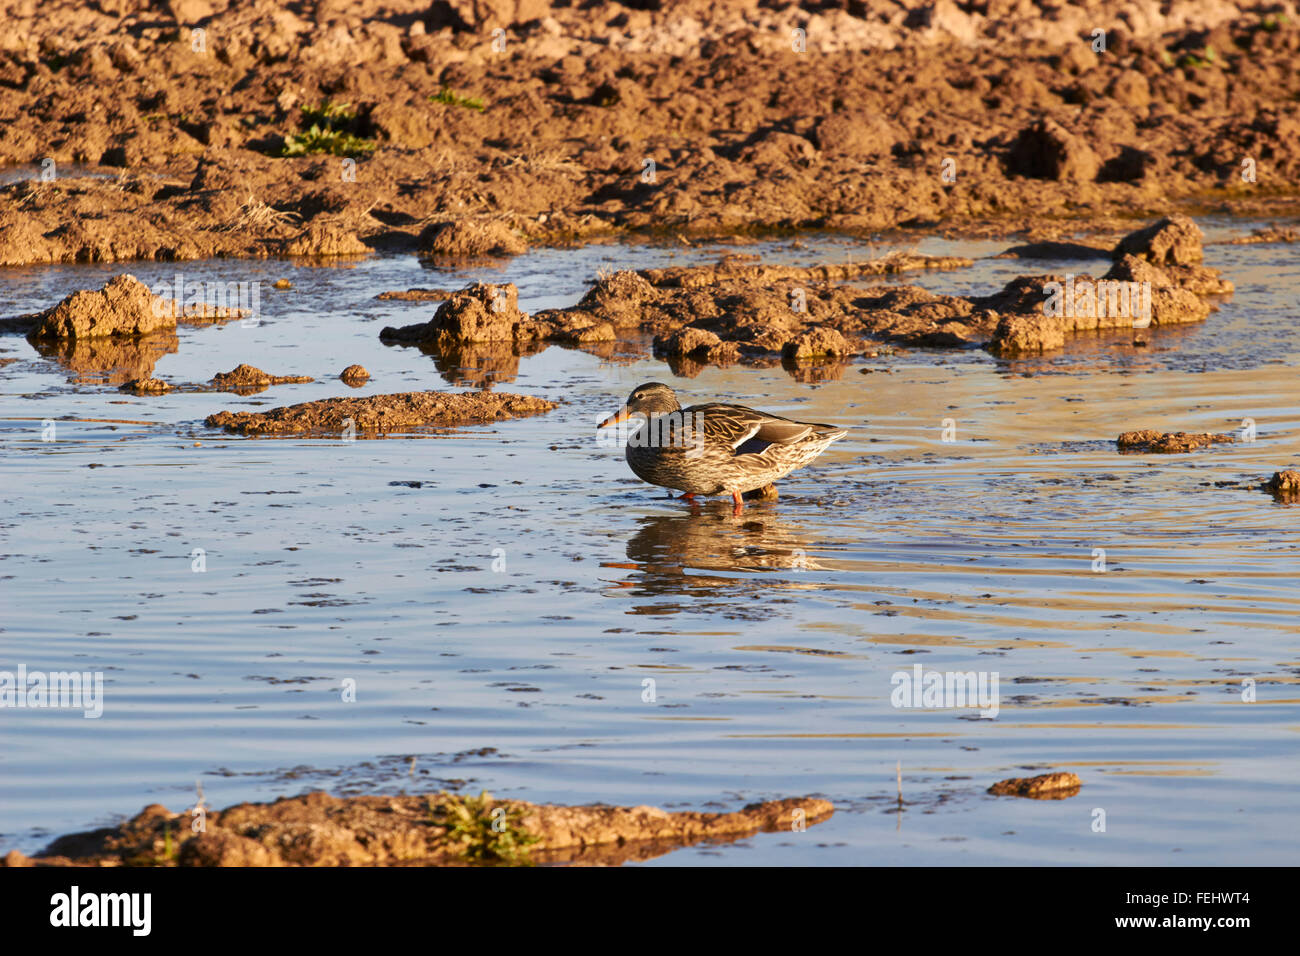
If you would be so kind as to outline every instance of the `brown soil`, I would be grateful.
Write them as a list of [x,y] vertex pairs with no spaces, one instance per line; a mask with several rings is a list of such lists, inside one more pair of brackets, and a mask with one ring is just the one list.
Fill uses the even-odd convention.
[[130,381],[120,386],[120,390],[138,395],[153,395],[164,394],[175,389],[175,385],[166,381],[154,378],[143,378]]
[[1290,500],[1300,497],[1300,471],[1288,469],[1276,473],[1262,486],[1280,500]]
[[241,364],[229,372],[219,373],[212,378],[212,385],[218,390],[247,394],[264,390],[272,385],[309,383],[314,381],[312,377],[296,375],[275,376],[248,364]]
[[997,782],[989,788],[988,793],[1000,796],[1014,796],[1038,799],[1065,799],[1076,795],[1081,787],[1081,780],[1076,774],[1067,772],[1059,772],[1041,775],[1030,778],[1013,778]]
[[[972,264],[970,259],[897,254],[858,263],[800,267],[763,265],[744,255],[730,256],[715,265],[625,271],[599,277],[576,306],[529,314],[519,311],[515,286],[476,284],[448,296],[429,321],[381,331],[383,342],[419,345],[434,353],[485,345],[501,353],[551,341],[600,351],[616,341],[652,339],[654,349],[678,375],[692,376],[708,365],[747,364],[769,366],[781,363],[799,380],[816,381],[838,377],[850,356],[872,351],[869,343],[885,341],[951,348],[984,347],[1001,356],[1063,348],[1069,336],[1079,332],[1136,327],[1138,296],[1128,310],[1108,306],[1108,286],[1149,283],[1151,326],[1203,320],[1216,305],[1204,296],[1229,294],[1234,287],[1211,269],[1195,264],[1202,256],[1202,231],[1186,216],[1168,217],[1122,238],[1111,254],[1118,257],[1104,276],[1025,276],[1012,280],[1002,290],[981,296],[946,296],[908,285],[853,286],[842,280],[922,270],[963,268]],[[1060,315],[1047,313],[1051,282],[1060,283],[1059,298],[1075,303]]]
[[415,428],[480,424],[543,413],[558,407],[557,403],[535,397],[506,393],[482,392],[459,394],[433,391],[401,393],[360,398],[333,398],[273,409],[259,413],[222,411],[206,418],[207,425],[246,435],[273,435],[315,433],[343,433],[351,426],[358,435],[368,432],[380,435]]
[[[267,1],[0,0],[0,164],[32,164],[32,178],[0,187],[0,264],[289,255],[345,255],[378,248],[480,248],[483,236],[458,237],[462,222],[495,234],[490,252],[627,231],[715,234],[777,227],[872,231],[900,227],[1024,233],[1045,240],[1191,201],[1229,211],[1295,213],[1300,167],[1299,21],[1293,3],[1131,0],[1048,6],[1013,0],[956,5],[945,0],[855,0],[847,5],[688,0],[551,6],[524,0],[307,0],[287,7]],[[350,105],[335,130],[366,141],[353,157],[323,154],[281,157],[281,147],[321,119],[303,111],[327,103]],[[509,28],[505,50],[493,50],[491,23]],[[1091,30],[1107,24],[1105,52],[1093,52]],[[1255,182],[1242,178],[1245,158],[1255,162]],[[794,50],[793,29],[804,30],[805,50]],[[90,166],[101,179],[68,167]]]
[[442,289],[413,288],[403,291],[387,291],[379,294],[376,298],[382,300],[415,301],[441,301],[449,298],[452,292]]
[[1116,440],[1119,452],[1158,453],[1187,453],[1217,443],[1231,443],[1235,441],[1234,435],[1226,434],[1203,433],[1195,434],[1182,432],[1172,433],[1163,433],[1152,430],[1142,430],[1122,433]]
[[178,322],[190,324],[210,324],[242,318],[249,314],[246,310],[202,304],[180,307],[176,301],[153,294],[149,287],[132,275],[122,274],[114,277],[100,290],[81,290],[71,293],[57,304],[40,312],[0,320],[0,333],[23,332],[34,343],[57,341],[68,342],[105,338],[128,338],[175,331]]
[[354,364],[347,367],[340,373],[339,378],[346,384],[353,387],[359,387],[365,384],[370,378],[370,373],[362,366],[358,364]]
[[[62,837],[33,859],[14,851],[4,857],[4,866],[311,866],[456,865],[465,862],[462,848],[448,838],[450,828],[437,822],[441,796],[357,797],[340,799],[321,791],[265,804],[244,804],[204,814],[202,833],[193,833],[194,813],[175,814],[155,803],[121,826]],[[649,806],[625,808],[602,806],[568,807],[502,800],[496,803],[538,840],[527,852],[532,862],[610,865],[649,858],[702,841],[729,841],[764,832],[795,829],[798,810],[808,826],[829,819],[834,809],[828,801],[808,797],[753,804],[733,813],[668,812]]]

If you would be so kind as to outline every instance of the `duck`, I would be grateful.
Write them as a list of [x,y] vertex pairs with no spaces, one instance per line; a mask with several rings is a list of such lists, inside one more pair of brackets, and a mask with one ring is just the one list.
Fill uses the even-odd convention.
[[680,498],[693,503],[696,496],[731,495],[735,515],[744,511],[743,494],[767,486],[815,460],[834,442],[846,436],[847,430],[830,425],[797,421],[740,405],[719,403],[696,404],[683,409],[671,387],[658,381],[637,385],[621,408],[596,426],[601,430],[639,417],[643,423],[628,435],[625,452],[628,467],[644,482],[683,492]]

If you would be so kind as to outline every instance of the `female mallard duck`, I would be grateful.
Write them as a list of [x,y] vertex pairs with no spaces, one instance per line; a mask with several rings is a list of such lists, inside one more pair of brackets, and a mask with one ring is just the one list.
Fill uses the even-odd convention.
[[774,482],[817,458],[832,443],[848,433],[829,425],[799,422],[737,405],[714,403],[696,405],[682,409],[672,389],[661,383],[647,383],[635,388],[622,408],[597,426],[604,429],[638,415],[645,423],[627,437],[626,460],[634,473],[648,483],[683,491],[682,498],[692,501],[695,495],[731,494],[736,512],[743,510],[742,494]]

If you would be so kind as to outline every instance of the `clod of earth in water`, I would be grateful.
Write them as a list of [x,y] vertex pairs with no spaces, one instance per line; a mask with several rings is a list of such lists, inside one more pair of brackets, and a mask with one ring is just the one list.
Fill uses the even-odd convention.
[[1202,433],[1197,434],[1181,432],[1173,433],[1161,433],[1152,429],[1121,433],[1116,440],[1119,452],[1183,453],[1216,443],[1231,443],[1236,440],[1232,435],[1226,434]]
[[0,861],[5,867],[95,865],[208,866],[462,865],[473,862],[497,864],[564,863],[583,865],[613,865],[651,858],[694,843],[737,840],[757,833],[794,830],[826,820],[835,812],[830,801],[807,797],[752,804],[732,813],[669,812],[653,807],[559,806],[450,794],[338,798],[323,792],[315,792],[266,804],[246,804],[205,812],[203,832],[193,834],[192,812],[176,814],[156,803],[117,827],[61,837],[32,859],[14,850]]
[[142,378],[133,380],[120,386],[119,391],[130,392],[138,395],[155,394],[162,394],[173,390],[175,386],[171,383],[155,378]]
[[1276,473],[1262,486],[1280,499],[1300,497],[1300,471],[1287,469]]
[[359,387],[365,384],[370,378],[370,373],[362,366],[358,364],[353,364],[344,369],[340,374],[339,378],[346,384],[353,387]]
[[281,376],[273,375],[250,365],[243,363],[228,372],[215,374],[211,383],[219,390],[242,393],[260,391],[272,385],[309,383],[314,380],[308,376],[287,375]]
[[1030,778],[1013,778],[997,782],[989,788],[988,793],[1000,796],[1016,796],[1037,799],[1065,799],[1076,795],[1081,787],[1081,780],[1077,775],[1067,772],[1059,772],[1041,775]]
[[643,481],[684,492],[683,499],[693,501],[695,495],[731,494],[736,514],[743,510],[743,493],[767,486],[818,457],[832,443],[848,433],[834,426],[796,421],[737,405],[708,403],[682,409],[672,389],[661,383],[646,383],[634,389],[624,406],[597,426],[604,429],[638,416],[645,422],[628,436],[625,456],[631,468]]

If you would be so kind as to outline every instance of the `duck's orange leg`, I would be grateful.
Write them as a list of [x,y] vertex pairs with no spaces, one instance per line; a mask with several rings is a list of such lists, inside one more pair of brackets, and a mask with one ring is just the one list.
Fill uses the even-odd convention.
[[679,496],[678,495],[678,500],[683,500],[691,502],[694,502],[695,493],[685,493]]
[[741,492],[732,492],[733,504],[733,515],[740,515],[743,511],[743,500]]

